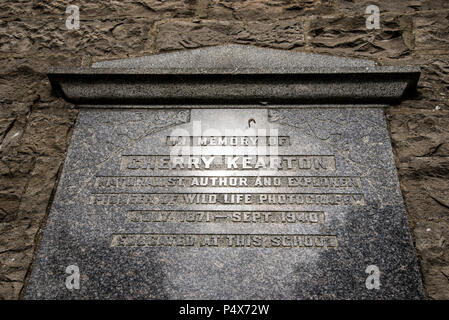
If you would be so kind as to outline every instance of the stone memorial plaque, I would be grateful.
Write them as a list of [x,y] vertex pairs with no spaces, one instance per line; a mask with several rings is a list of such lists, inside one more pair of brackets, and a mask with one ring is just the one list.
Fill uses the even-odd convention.
[[[370,62],[232,45],[99,63],[88,69],[55,69],[49,76],[55,89],[67,99],[79,105],[80,111],[60,180],[26,293],[28,299],[417,299],[424,296],[384,116],[384,108],[416,85],[419,69],[379,67]],[[79,288],[70,287],[71,276],[79,270]]]

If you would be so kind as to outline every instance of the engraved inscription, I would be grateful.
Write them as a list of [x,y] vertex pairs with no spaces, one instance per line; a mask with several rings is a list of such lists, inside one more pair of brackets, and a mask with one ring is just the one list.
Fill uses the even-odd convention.
[[[334,174],[337,169],[336,157],[332,155],[287,154],[291,145],[290,136],[215,136],[175,135],[165,137],[165,143],[171,150],[171,154],[137,155],[121,155],[119,174],[96,176],[92,184],[93,189],[88,200],[90,205],[124,207],[125,222],[129,224],[159,225],[170,224],[199,224],[255,225],[280,224],[285,226],[300,224],[307,228],[312,225],[326,225],[327,218],[323,208],[346,206],[366,206],[365,195],[359,191],[363,188],[361,176],[340,176]],[[110,247],[199,247],[334,248],[338,246],[337,235],[314,234],[224,234],[118,233],[112,235]],[[249,209],[232,210],[229,205],[242,206]],[[276,147],[275,154],[267,153],[266,147]],[[234,175],[234,170],[241,171],[241,175]],[[283,205],[290,206],[287,210],[282,210]],[[210,188],[216,188],[215,194]]]
[[126,213],[126,221],[130,223],[142,223],[149,222],[154,223],[159,222],[182,223],[180,222],[201,223],[282,223],[289,224],[293,223],[314,224],[323,224],[325,221],[325,213],[322,211],[220,211],[180,210],[162,210],[158,211],[148,210],[133,210]]
[[279,235],[281,234],[257,234],[253,235],[243,234],[147,234],[143,233],[139,234],[122,234],[112,234],[111,247],[252,247],[275,248],[334,248],[338,246],[338,240],[335,235],[299,234]]
[[159,170],[257,170],[263,169],[280,170],[294,170],[335,171],[336,167],[335,156],[324,156],[288,155],[273,156],[259,155],[250,156],[240,155],[214,155],[210,156],[188,155],[179,156],[161,155],[123,155],[121,159],[120,169],[133,171],[140,170],[150,171]]
[[166,142],[168,146],[233,146],[237,147],[248,146],[290,146],[290,136],[166,136]]
[[94,185],[96,188],[107,189],[116,189],[137,188],[141,189],[158,187],[162,188],[177,187],[272,187],[297,187],[328,188],[362,188],[362,183],[360,177],[332,176],[247,176],[233,176],[229,177],[223,176],[97,176]]
[[315,205],[328,206],[351,205],[365,205],[365,198],[363,194],[357,194],[319,193],[315,194],[300,193],[294,194],[266,193],[262,194],[222,193],[131,193],[93,193],[90,197],[90,205],[115,205],[119,206],[128,205],[150,205],[161,204],[165,205],[200,204],[247,204],[280,205],[284,204],[299,205]]

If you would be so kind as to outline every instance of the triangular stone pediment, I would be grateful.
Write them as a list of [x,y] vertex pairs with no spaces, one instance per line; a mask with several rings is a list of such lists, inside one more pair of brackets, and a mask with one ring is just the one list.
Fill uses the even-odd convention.
[[312,104],[381,104],[399,102],[405,94],[415,90],[420,73],[418,67],[378,66],[372,61],[249,46],[231,44],[227,45],[164,53],[148,56],[99,62],[95,63],[89,68],[52,68],[48,75],[54,89],[68,100],[79,105],[102,104],[130,105],[187,104],[191,106],[197,103],[292,103],[297,105]]
[[339,57],[282,50],[243,45],[231,44],[218,46],[206,47],[196,49],[171,52],[133,58],[105,61],[94,63],[91,67],[98,68],[146,68],[167,69],[171,68],[180,69],[197,69],[201,68],[222,69],[282,69],[284,70],[302,68],[325,68],[330,66],[339,67],[366,67],[375,66],[374,62],[367,60]]

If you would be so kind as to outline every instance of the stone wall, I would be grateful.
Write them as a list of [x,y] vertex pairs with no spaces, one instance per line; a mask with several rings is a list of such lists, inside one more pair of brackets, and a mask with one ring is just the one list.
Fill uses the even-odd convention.
[[[89,2],[84,0],[0,0],[2,10],[0,16],[0,299],[22,298],[31,268],[35,251],[44,227],[77,114],[73,106],[52,95],[46,72],[50,65],[86,66],[95,61],[153,54],[160,51],[187,49],[227,43],[237,43],[299,51],[372,59],[383,65],[417,64],[423,68],[417,96],[387,110],[387,117],[411,228],[428,296],[433,299],[449,299],[449,10],[449,0],[394,0],[384,1],[346,0],[186,0],[182,1],[168,0],[98,0]],[[364,10],[368,4],[377,4],[381,9],[381,30],[366,30]],[[67,30],[65,9],[70,3],[80,6],[81,21],[79,30]]]

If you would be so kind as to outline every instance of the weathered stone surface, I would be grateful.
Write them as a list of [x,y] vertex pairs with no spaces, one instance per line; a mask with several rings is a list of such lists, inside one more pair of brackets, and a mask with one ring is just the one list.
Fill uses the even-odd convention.
[[[44,75],[50,65],[81,66],[94,61],[146,55],[157,51],[152,40],[157,38],[159,30],[154,26],[148,30],[147,39],[135,33],[126,35],[146,42],[144,48],[140,45],[127,46],[134,43],[132,39],[118,41],[109,33],[115,26],[117,31],[125,16],[129,18],[146,17],[148,25],[152,25],[154,20],[175,23],[178,17],[189,23],[207,18],[206,14],[190,18],[192,5],[199,12],[200,2],[186,4],[180,1],[153,2],[162,9],[154,14],[134,1],[109,2],[105,5],[95,5],[102,2],[81,2],[81,29],[76,33],[65,29],[65,7],[54,1],[11,1],[1,0],[0,27],[3,31],[1,48],[10,48],[0,53],[0,107],[2,135],[7,137],[0,149],[2,164],[0,183],[2,198],[0,208],[15,213],[10,215],[0,209],[0,220],[7,215],[8,222],[18,227],[20,220],[14,220],[21,216],[15,208],[22,207],[33,207],[33,203],[21,200],[28,181],[30,171],[37,155],[17,153],[17,145],[28,146],[32,141],[20,139],[22,133],[30,123],[30,119],[39,123],[39,117],[28,117],[52,102],[52,112],[58,112],[61,119],[65,119],[73,126],[75,110],[62,111],[70,105],[51,95],[49,82]],[[382,14],[405,14],[406,21],[412,19],[412,23],[400,23],[400,28],[405,45],[411,50],[411,54],[399,56],[395,40],[373,50],[370,38],[363,38],[373,54],[364,52],[358,36],[353,38],[354,44],[347,38],[348,32],[341,32],[340,24],[327,25],[329,38],[335,37],[348,44],[345,48],[319,48],[320,52],[334,55],[375,59],[383,64],[408,65],[414,64],[423,66],[417,97],[403,102],[401,106],[415,109],[414,113],[406,114],[410,121],[415,121],[428,111],[437,107],[447,111],[449,107],[447,95],[447,49],[443,48],[445,27],[444,14],[448,8],[449,2],[445,0],[426,0],[414,1],[393,0],[379,4]],[[292,5],[286,4],[282,12],[264,2],[254,6],[277,12],[273,19],[302,21],[303,31],[306,36],[312,37],[308,30],[308,19],[312,19],[313,7],[318,9],[317,17],[336,14],[326,11],[328,6],[325,1],[315,2],[310,1],[296,1],[298,8],[287,9]],[[447,297],[449,293],[449,282],[444,275],[444,267],[439,263],[433,269],[431,259],[423,270],[426,291],[430,298]],[[244,10],[235,16],[230,12],[240,9],[240,2],[228,2],[228,9],[213,9],[220,5],[215,1],[209,1],[207,13],[211,17],[233,24],[249,12],[260,12],[260,18],[264,20],[268,16],[259,9]],[[419,205],[422,200],[405,193],[411,226],[432,222],[426,217],[427,207]],[[364,16],[366,1],[340,1],[333,1],[333,6],[343,15]],[[0,292],[0,298],[17,298],[22,284],[7,283]],[[439,237],[436,227],[427,232],[425,228],[414,231],[415,240],[426,242]],[[275,41],[268,43],[259,41],[270,36],[261,32],[274,32],[272,28],[255,33],[248,43],[266,46],[276,46]],[[1,235],[9,240],[7,233],[15,232],[19,235],[27,229],[11,228],[10,224]],[[25,270],[30,266],[31,259],[16,259],[18,268]],[[160,47],[173,47],[172,40],[165,36],[158,39]],[[401,184],[403,189],[412,184],[420,185],[414,176]],[[38,27],[23,27],[16,21],[12,28],[7,26],[15,19]],[[440,171],[437,162],[431,171],[424,171],[429,177]],[[391,131],[401,125],[393,118],[388,124]],[[417,54],[414,41],[417,34],[419,46],[427,46]],[[441,164],[441,180],[446,181],[449,175],[445,175],[444,164]],[[421,247],[421,254],[432,253],[432,247]],[[31,221],[33,229],[39,229],[42,221]],[[431,186],[438,186],[440,181],[431,179],[426,182]],[[74,39],[71,46],[60,45],[70,37]],[[205,43],[222,44],[230,41],[220,38],[220,41],[209,41]],[[5,279],[10,269],[2,269],[1,278]],[[314,45],[296,49],[316,51]],[[172,36],[176,38],[184,32],[178,28]],[[40,180],[46,185],[46,178],[37,175],[33,178]],[[436,122],[435,129],[440,132],[442,124]],[[2,196],[8,192],[13,187],[13,196]],[[440,251],[447,255],[448,247],[442,247]],[[449,214],[449,209],[440,206],[440,210]],[[47,122],[50,129],[41,134],[51,132],[52,122]],[[439,45],[432,48],[434,36]],[[44,19],[46,26],[35,23]],[[46,33],[39,33],[39,28],[46,28]],[[212,33],[207,28],[203,28],[204,33]],[[401,108],[401,112],[412,112],[405,108]],[[427,129],[428,123],[422,123],[423,128]],[[46,49],[50,44],[55,48]],[[432,10],[424,15],[424,10]],[[411,158],[418,156],[410,153]],[[83,50],[77,50],[78,44]],[[402,139],[411,139],[406,135]],[[0,227],[6,222],[0,221]],[[448,230],[443,224],[442,230]],[[45,192],[52,192],[48,187]]]
[[81,19],[86,18],[110,17],[129,16],[155,17],[162,18],[179,18],[192,17],[195,11],[197,0],[147,0],[125,1],[110,1],[106,0],[90,1],[83,0],[75,2],[68,0],[46,0],[42,1],[33,1],[32,15],[58,15],[65,16],[67,6],[75,4],[80,8],[80,15]]
[[449,48],[448,30],[449,26],[449,12],[447,9],[446,11],[428,12],[415,15],[413,20],[415,27],[415,36],[416,50],[420,50],[427,54],[429,53],[446,54]]
[[195,23],[182,21],[168,22],[158,25],[159,30],[156,41],[156,46],[158,50],[170,50],[188,48],[196,48],[202,46],[208,46],[226,43],[233,43],[246,44],[255,42],[263,46],[267,46],[275,48],[290,49],[304,46],[304,38],[302,21],[294,19],[280,21],[276,20],[259,22],[259,21],[240,22],[222,21],[202,21]]
[[448,198],[449,182],[448,178],[449,174],[449,123],[447,110],[417,110],[404,108],[396,109],[391,108],[388,113],[390,124],[393,147],[396,151],[401,185],[409,214],[411,225],[414,231],[414,238],[424,277],[424,283],[428,291],[429,296],[435,299],[448,299],[446,268],[449,262],[448,245],[448,230],[449,224],[448,215],[449,207]]
[[58,172],[63,162],[65,150],[68,143],[75,112],[68,110],[61,110],[59,116],[56,109],[50,109],[49,113],[42,109],[27,115],[27,127],[21,127],[20,122],[24,120],[19,116],[12,126],[2,143],[2,155],[0,163],[1,184],[0,193],[1,208],[0,227],[0,292],[0,298],[17,298],[23,287],[23,283],[34,254],[36,242],[35,238],[46,216],[50,198],[56,184]]
[[377,5],[379,8],[381,13],[387,12],[400,13],[411,13],[419,11],[449,9],[449,3],[444,0],[410,0],[394,1],[372,0],[338,0],[338,6],[340,10],[354,15],[364,14],[366,9],[370,5]]
[[435,160],[442,159],[449,156],[448,150],[449,126],[449,121],[447,117],[449,114],[447,110],[415,110],[403,108],[397,109],[389,108],[390,121],[395,121],[395,127],[390,129],[395,149],[398,154],[400,163],[407,163],[417,157],[422,159],[433,156]]
[[246,21],[257,20],[271,20],[276,18],[283,19],[289,19],[304,15],[319,14],[327,15],[334,12],[335,6],[331,0],[300,0],[296,1],[282,0],[271,1],[265,0],[261,1],[257,0],[229,1],[219,0],[210,0],[208,8],[208,17],[213,19],[224,20],[230,20],[234,19]]
[[410,23],[409,19],[402,19],[394,16],[386,17],[382,22],[382,28],[379,30],[366,30],[366,18],[362,16],[321,17],[317,16],[310,21],[310,44],[315,52],[322,52],[349,53],[353,56],[366,56],[375,57],[386,56],[389,58],[398,58],[408,54],[409,49],[403,36],[402,24],[406,25]]
[[[81,22],[79,30],[66,30],[65,19],[46,19],[39,19],[10,21],[0,26],[0,53],[30,58],[34,55],[47,58],[61,55],[65,58],[69,56],[77,57],[79,62],[83,56],[98,56],[104,53],[111,55],[126,54],[131,51],[144,52],[151,44],[148,33],[152,26],[153,21],[142,18],[132,18],[106,19]],[[69,61],[74,59],[70,57]]]
[[16,1],[2,1],[2,12],[0,13],[0,17],[3,19],[7,19],[12,17],[16,17],[19,15],[30,14],[31,12],[32,5],[32,1],[28,0],[18,0]]

